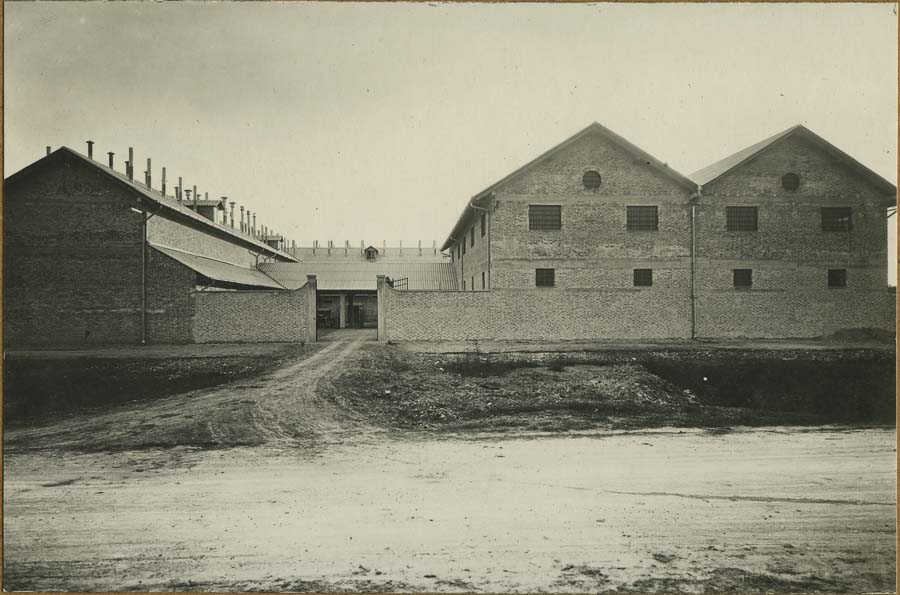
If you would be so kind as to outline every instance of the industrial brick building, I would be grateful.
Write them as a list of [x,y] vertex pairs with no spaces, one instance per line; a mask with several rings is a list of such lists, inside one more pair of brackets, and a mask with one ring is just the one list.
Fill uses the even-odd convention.
[[91,143],[86,157],[64,146],[6,179],[4,191],[4,345],[17,346],[317,340],[317,328],[372,327],[380,340],[630,340],[822,337],[861,329],[891,332],[895,329],[895,293],[887,285],[887,216],[896,205],[896,187],[801,125],[791,128],[686,177],[596,122],[471,198],[443,246],[336,245],[300,247],[257,222],[242,206],[236,222],[235,203],[178,187],[168,196],[163,172],[160,189],[152,188],[149,159],[143,184],[134,179],[131,155],[124,174],[93,159]]
[[854,329],[894,330],[894,294],[887,286],[887,208],[896,206],[896,187],[801,125],[795,126],[686,177],[596,122],[470,199],[441,250],[449,250],[458,284],[471,296],[382,290],[385,314],[382,336],[387,339],[558,339],[562,340],[817,337]]
[[284,287],[256,268],[261,262],[292,262],[297,259],[261,240],[243,220],[235,229],[232,202],[231,225],[226,224],[225,201],[189,200],[179,185],[173,197],[166,194],[164,176],[161,190],[152,190],[148,173],[143,184],[133,179],[133,164],[126,163],[126,174],[107,166],[63,146],[4,180],[4,227],[3,324],[5,345],[71,345],[150,342],[175,343],[202,341],[206,332],[264,322],[264,317],[214,304],[198,305],[196,295],[213,290],[233,292],[241,290],[265,294],[284,291]]

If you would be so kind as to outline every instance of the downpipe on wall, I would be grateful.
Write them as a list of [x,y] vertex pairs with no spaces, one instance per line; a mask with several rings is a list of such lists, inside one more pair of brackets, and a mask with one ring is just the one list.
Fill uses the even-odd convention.
[[691,238],[690,259],[690,309],[691,331],[691,340],[696,340],[696,309],[695,305],[696,299],[696,292],[695,288],[696,282],[696,233],[695,229],[696,219],[696,211],[697,203],[702,195],[702,186],[698,184],[696,192],[692,194],[689,200],[690,206],[690,234]]

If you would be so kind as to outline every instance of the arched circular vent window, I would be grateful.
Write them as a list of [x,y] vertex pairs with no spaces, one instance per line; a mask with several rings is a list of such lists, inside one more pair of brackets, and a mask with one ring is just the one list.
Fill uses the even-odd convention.
[[782,187],[786,190],[790,191],[794,191],[798,189],[800,183],[800,179],[798,175],[794,173],[786,173],[782,178]]
[[601,184],[601,178],[600,174],[596,171],[591,170],[587,172],[583,175],[583,184],[585,188],[590,189],[594,189],[598,188]]

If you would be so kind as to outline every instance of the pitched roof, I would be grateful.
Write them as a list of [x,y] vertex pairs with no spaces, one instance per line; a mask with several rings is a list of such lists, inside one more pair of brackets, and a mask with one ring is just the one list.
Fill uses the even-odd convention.
[[259,270],[241,267],[233,264],[152,243],[150,243],[151,247],[207,278],[216,281],[247,286],[277,289],[285,289],[282,285]]
[[537,157],[477,194],[470,199],[441,249],[445,251],[468,225],[468,221],[474,217],[472,206],[481,206],[476,203],[486,198],[497,188],[522,174],[529,169],[541,163],[590,133],[597,132],[629,152],[639,157],[657,170],[687,189],[692,190],[696,189],[696,184],[687,177],[671,168],[666,164],[617,134],[597,122],[593,123]]
[[260,269],[287,288],[294,289],[301,287],[307,282],[307,275],[316,275],[318,290],[375,291],[377,288],[377,275],[385,275],[392,279],[408,279],[408,289],[457,290],[456,279],[450,262],[428,263],[401,262],[397,263],[371,262],[354,262],[308,263],[270,263],[260,264]]
[[796,136],[804,138],[831,155],[886,194],[895,194],[897,190],[895,186],[821,137],[817,135],[802,125],[795,125],[697,171],[689,176],[698,185],[705,185],[717,179],[742,164],[748,161],[785,138]]
[[65,146],[34,162],[5,179],[4,184],[10,184],[25,176],[48,161],[61,155],[74,158],[113,178],[117,182],[123,185],[136,193],[140,201],[147,201],[176,214],[188,219],[216,233],[228,235],[233,239],[260,249],[260,251],[270,255],[276,255],[284,260],[297,261],[295,257],[285,252],[273,248],[267,244],[253,237],[226,226],[222,225],[211,220],[171,197],[165,196],[141,183],[134,180],[129,180],[127,176]]

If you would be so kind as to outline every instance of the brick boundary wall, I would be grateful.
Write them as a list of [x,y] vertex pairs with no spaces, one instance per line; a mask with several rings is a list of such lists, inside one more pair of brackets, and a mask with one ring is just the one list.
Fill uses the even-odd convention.
[[270,290],[194,292],[194,306],[193,339],[195,343],[270,342],[316,342],[315,306],[316,302],[316,277],[311,275],[306,284],[295,290]]
[[810,338],[830,336],[840,331],[871,329],[896,333],[896,290],[888,287],[880,290],[844,289],[817,290],[773,291],[758,290],[742,291],[698,292],[696,304],[696,337],[701,338]]
[[[683,290],[573,290],[554,289],[471,291],[402,291],[391,288],[379,278],[379,341],[543,340],[552,341],[653,340],[691,339],[690,298]],[[841,330],[870,329],[895,332],[895,292],[887,288],[883,290],[786,292],[710,292],[699,295],[696,301],[696,337],[714,339],[747,338],[811,338],[831,335]]]
[[379,277],[379,341],[522,340],[573,341],[631,339],[685,339],[690,337],[690,306],[687,294],[681,290],[565,290],[556,288],[479,291],[408,291],[391,289]]

